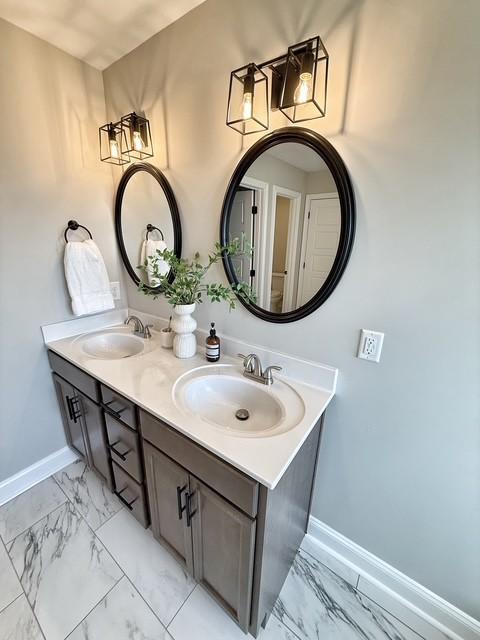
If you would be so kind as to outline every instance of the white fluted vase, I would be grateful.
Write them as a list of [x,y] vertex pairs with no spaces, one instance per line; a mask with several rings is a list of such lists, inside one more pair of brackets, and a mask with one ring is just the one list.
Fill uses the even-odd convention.
[[195,303],[187,305],[177,305],[173,307],[174,316],[171,325],[175,333],[173,344],[173,351],[176,357],[184,359],[192,357],[195,355],[197,347],[196,338],[193,332],[197,327],[197,322],[191,315],[195,309]]

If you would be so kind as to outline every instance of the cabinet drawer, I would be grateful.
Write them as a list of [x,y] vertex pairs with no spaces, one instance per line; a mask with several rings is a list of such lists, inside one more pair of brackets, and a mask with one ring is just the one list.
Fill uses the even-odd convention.
[[105,417],[107,429],[108,439],[112,460],[120,466],[138,482],[142,482],[143,476],[139,451],[139,440],[137,432],[133,431],[108,414]]
[[100,402],[99,384],[96,380],[66,360],[49,350],[48,353],[48,357],[50,365],[53,371],[69,382],[77,389],[96,402]]
[[109,388],[103,384],[100,384],[101,390],[102,403],[106,411],[115,418],[128,425],[133,429],[137,429],[136,409],[134,404],[124,397]]
[[130,510],[133,516],[146,528],[149,524],[148,511],[147,511],[143,485],[139,484],[124,471],[114,461],[112,464],[116,490],[115,493],[126,508]]
[[246,476],[187,438],[144,411],[140,409],[140,419],[142,434],[144,438],[209,486],[252,517],[256,517],[258,501],[258,482]]

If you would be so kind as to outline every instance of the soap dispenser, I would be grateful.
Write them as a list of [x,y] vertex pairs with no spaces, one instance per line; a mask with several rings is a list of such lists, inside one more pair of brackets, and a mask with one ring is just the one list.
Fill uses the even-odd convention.
[[209,336],[206,339],[206,360],[210,362],[217,362],[220,358],[220,338],[216,334],[215,325],[216,324],[212,322]]

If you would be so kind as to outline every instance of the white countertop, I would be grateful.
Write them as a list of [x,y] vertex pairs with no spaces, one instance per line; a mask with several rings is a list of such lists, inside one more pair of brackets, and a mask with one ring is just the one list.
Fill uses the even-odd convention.
[[[175,357],[171,350],[160,347],[158,332],[153,331],[151,340],[146,341],[146,349],[142,354],[118,360],[104,360],[89,356],[82,350],[82,338],[78,336],[47,342],[47,347],[169,425],[270,489],[274,488],[333,397],[336,388],[327,389],[304,383],[288,377],[288,370],[282,375],[275,376],[287,383],[299,394],[305,404],[305,413],[300,422],[289,431],[269,436],[242,437],[222,429],[177,407],[171,391],[178,377],[198,367],[209,366],[203,354],[199,353],[192,358],[183,360]],[[220,364],[234,364],[241,372],[242,366],[239,360],[222,354]],[[125,327],[114,327],[124,331]]]

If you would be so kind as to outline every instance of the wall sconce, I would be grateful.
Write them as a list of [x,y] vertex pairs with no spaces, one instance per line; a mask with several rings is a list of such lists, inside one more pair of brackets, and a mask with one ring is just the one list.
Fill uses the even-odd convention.
[[255,64],[251,63],[232,72],[230,78],[228,107],[226,124],[243,135],[249,134],[268,129],[269,124],[268,101],[268,77]]
[[145,158],[153,156],[153,147],[151,137],[150,127],[148,119],[138,115],[134,111],[126,116],[122,116],[121,121],[121,129],[125,132],[126,146],[122,152],[126,155],[141,160]]
[[121,165],[129,163],[132,158],[141,160],[145,158],[153,156],[153,148],[149,120],[133,112],[122,117],[119,121],[103,125],[99,129],[100,160],[112,164]]
[[111,122],[100,127],[99,132],[100,160],[106,162],[117,165],[122,165],[128,163],[130,159],[124,156],[122,151],[126,146],[126,140],[124,132],[119,122],[115,123]]
[[[227,124],[244,135],[268,128],[268,79],[262,69],[269,68],[272,74],[272,82],[270,106],[272,110],[280,109],[291,122],[300,122],[325,116],[327,89],[329,56],[319,35],[289,47],[287,53],[257,65],[253,63],[231,73],[227,115]],[[248,75],[254,71],[256,79],[261,73],[263,82],[261,95],[265,94],[265,115],[257,119],[249,106],[248,99],[249,89],[253,87]],[[239,98],[234,92],[235,79],[241,84],[243,99]],[[254,105],[256,96],[256,81],[253,85],[255,93],[250,94]],[[257,123],[256,129],[252,121]]]

